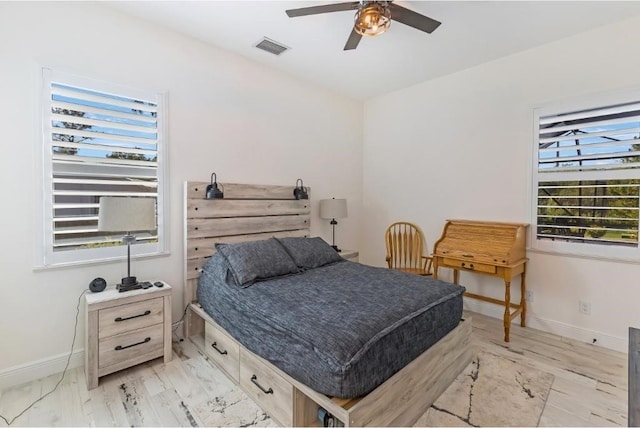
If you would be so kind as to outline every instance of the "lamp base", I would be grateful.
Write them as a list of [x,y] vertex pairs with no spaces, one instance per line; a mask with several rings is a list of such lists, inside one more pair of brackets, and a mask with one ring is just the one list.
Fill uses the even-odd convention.
[[134,276],[128,276],[130,277],[125,277],[121,279],[121,285],[127,287],[129,287],[137,284],[138,282],[136,277]]
[[141,284],[139,284],[136,277],[130,275],[130,262],[131,258],[130,253],[131,243],[135,243],[136,237],[129,232],[123,237],[123,242],[127,243],[127,277],[123,277],[120,284],[118,284],[117,288],[119,292],[129,291],[142,288]]
[[340,252],[342,250],[340,249],[339,249],[337,245],[333,245],[331,246],[336,252]]
[[140,289],[147,288],[144,282],[138,282],[136,277],[125,277],[121,279],[121,283],[117,284],[116,288],[119,292],[123,292]]

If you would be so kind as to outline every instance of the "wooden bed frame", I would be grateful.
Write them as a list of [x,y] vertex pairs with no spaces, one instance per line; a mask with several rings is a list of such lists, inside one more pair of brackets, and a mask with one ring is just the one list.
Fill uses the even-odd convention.
[[317,392],[294,379],[267,361],[250,352],[229,335],[208,316],[197,302],[196,293],[198,278],[207,259],[213,255],[218,242],[232,243],[273,237],[310,236],[310,200],[296,200],[293,195],[294,186],[224,184],[224,199],[204,200],[207,182],[186,182],[184,189],[185,246],[184,302],[189,304],[185,318],[185,337],[190,338],[222,371],[251,397],[276,421],[285,426],[319,426],[318,409],[322,407],[346,426],[409,426],[416,422],[472,359],[470,339],[471,320],[462,320],[454,330],[366,396],[350,399],[332,398]]

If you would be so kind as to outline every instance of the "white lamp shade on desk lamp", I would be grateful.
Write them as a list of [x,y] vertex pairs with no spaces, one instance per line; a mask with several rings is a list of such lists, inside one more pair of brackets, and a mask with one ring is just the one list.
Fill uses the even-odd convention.
[[156,230],[156,221],[155,198],[116,197],[100,197],[98,231],[115,232],[129,232],[151,230]]
[[320,217],[324,219],[347,218],[347,199],[325,199],[320,201]]

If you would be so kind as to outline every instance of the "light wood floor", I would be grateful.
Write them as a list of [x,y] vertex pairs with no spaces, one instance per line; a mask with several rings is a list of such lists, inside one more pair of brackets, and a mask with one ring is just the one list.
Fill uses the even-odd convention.
[[[99,387],[88,392],[82,368],[70,370],[57,390],[15,421],[12,426],[195,426],[203,424],[197,414],[189,411],[211,397],[210,388],[203,380],[203,373],[213,370],[202,358],[194,358],[198,352],[187,342],[174,347],[174,360],[165,367],[161,358],[102,378]],[[520,363],[552,373],[555,377],[547,402],[540,421],[540,426],[627,426],[627,355],[527,328],[523,329],[514,325],[511,330],[511,341],[508,345],[502,341],[502,321],[477,314],[470,314],[473,319],[473,344],[476,349],[485,349]],[[50,391],[61,376],[54,375],[0,392],[0,414],[10,419],[43,393]],[[129,385],[131,389],[123,388],[123,384]],[[0,418],[0,426],[6,425]]]

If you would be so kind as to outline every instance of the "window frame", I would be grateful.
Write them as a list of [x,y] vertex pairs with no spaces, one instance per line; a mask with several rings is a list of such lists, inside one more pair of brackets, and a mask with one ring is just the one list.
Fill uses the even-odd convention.
[[53,156],[50,143],[52,130],[51,121],[51,83],[55,82],[78,87],[83,87],[104,93],[125,94],[127,97],[152,100],[157,103],[157,136],[156,143],[157,165],[156,171],[157,179],[157,242],[149,243],[137,242],[131,246],[131,257],[136,258],[168,255],[170,247],[168,197],[169,193],[168,170],[167,93],[140,89],[83,76],[68,72],[40,66],[38,75],[40,86],[38,115],[41,133],[36,137],[36,172],[34,176],[37,180],[35,193],[36,198],[35,257],[34,270],[127,260],[127,251],[122,245],[54,252],[53,247],[54,218],[53,211]]
[[594,170],[583,173],[577,171],[569,173],[554,180],[548,174],[545,180],[539,179],[545,175],[538,172],[539,151],[539,121],[542,116],[555,115],[583,110],[599,109],[614,105],[640,102],[640,88],[634,88],[625,90],[612,91],[607,93],[578,97],[568,100],[550,102],[533,107],[531,158],[530,168],[531,190],[529,201],[530,222],[529,233],[529,249],[537,252],[594,259],[636,263],[640,263],[640,240],[636,247],[622,246],[612,246],[572,242],[567,242],[537,239],[539,185],[540,181],[599,180],[640,179],[640,168],[625,170]]

